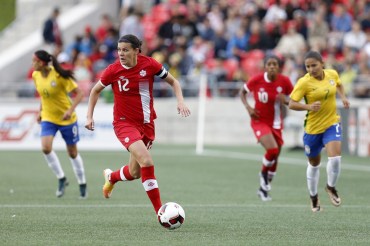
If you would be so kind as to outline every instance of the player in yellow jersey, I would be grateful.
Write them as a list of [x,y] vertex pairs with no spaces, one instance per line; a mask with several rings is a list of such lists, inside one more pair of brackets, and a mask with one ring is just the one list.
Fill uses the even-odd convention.
[[[345,108],[349,108],[350,103],[345,95],[343,86],[336,71],[329,69],[324,69],[324,65],[322,57],[317,51],[310,51],[304,56],[304,61],[307,74],[298,80],[290,96],[289,109],[300,111],[307,110],[306,117],[304,123],[305,131],[303,139],[306,157],[308,157],[307,176],[307,183],[311,201],[311,208],[313,212],[320,211],[320,204],[318,196],[319,169],[321,161],[321,151],[324,146],[326,150],[328,158],[327,167],[327,183],[325,189],[329,196],[331,203],[335,206],[341,205],[341,200],[336,189],[336,186],[340,171],[341,159],[341,131],[340,118],[337,113],[336,100],[336,94],[338,94]],[[300,102],[303,98],[305,103]]]
[[[72,71],[66,70],[62,68],[54,56],[43,50],[39,50],[34,53],[32,60],[32,64],[34,71],[32,75],[36,89],[40,96],[41,101],[40,108],[40,112],[38,120],[41,126],[41,135],[42,151],[46,160],[48,165],[59,180],[56,196],[60,197],[64,195],[65,189],[68,183],[58,157],[52,148],[53,141],[56,133],[60,132],[66,144],[71,163],[79,185],[80,191],[80,198],[87,198],[86,180],[83,161],[77,150],[77,143],[79,140],[77,117],[75,110],[76,106],[82,101],[83,94],[74,80]],[[69,96],[69,94],[74,94],[73,101]]]

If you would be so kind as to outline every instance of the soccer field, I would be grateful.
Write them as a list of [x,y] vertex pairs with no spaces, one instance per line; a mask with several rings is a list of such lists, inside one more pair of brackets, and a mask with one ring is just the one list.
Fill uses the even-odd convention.
[[255,245],[370,245],[370,207],[369,184],[370,168],[368,159],[344,156],[341,176],[337,188],[343,200],[342,206],[337,208],[332,206],[324,190],[326,178],[326,159],[324,155],[321,170],[319,194],[323,211],[318,213],[311,213],[306,182],[306,159],[302,151],[294,151],[284,150],[279,161],[278,174],[272,184],[272,202],[262,203],[256,195],[259,179],[259,175],[262,147],[207,147],[203,155],[197,157],[194,146],[164,145],[155,144],[152,153],[156,168],[156,173],[163,202],[174,201],[182,205],[186,213],[186,219],[180,230],[168,231],[160,226],[140,181],[118,183],[113,191],[112,198],[107,200],[103,198],[101,190],[103,182],[102,170],[106,168],[117,169],[128,161],[128,154],[124,152],[80,152],[84,160],[87,177],[89,197],[84,200],[79,199],[78,186],[66,153],[62,151],[57,151],[70,183],[63,198],[55,198],[57,181],[45,162],[41,153],[37,151],[0,151],[0,245]]

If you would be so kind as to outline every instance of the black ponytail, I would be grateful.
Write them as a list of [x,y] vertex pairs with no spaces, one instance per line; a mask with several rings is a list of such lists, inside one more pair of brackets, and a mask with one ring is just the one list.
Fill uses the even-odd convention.
[[38,59],[44,62],[47,64],[50,62],[52,62],[52,64],[57,72],[61,76],[66,79],[70,78],[74,80],[75,80],[75,78],[72,71],[70,70],[63,69],[60,64],[55,57],[50,54],[44,50],[39,50],[34,53],[34,54]]

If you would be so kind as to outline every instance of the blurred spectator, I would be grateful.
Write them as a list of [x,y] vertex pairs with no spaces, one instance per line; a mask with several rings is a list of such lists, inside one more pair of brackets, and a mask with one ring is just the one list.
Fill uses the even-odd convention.
[[344,34],[343,43],[344,49],[348,49],[353,50],[357,52],[365,45],[367,38],[365,32],[362,31],[360,23],[356,21],[355,20],[352,24],[352,30]]
[[287,20],[296,20],[297,16],[294,15],[299,11],[302,11],[304,15],[304,13],[301,9],[300,3],[299,0],[290,0],[285,3],[285,11],[287,16]]
[[308,36],[308,27],[305,14],[303,10],[298,9],[293,12],[293,20],[295,21],[296,25],[296,29],[298,33],[302,34],[305,40],[307,40]]
[[174,53],[170,55],[169,60],[169,67],[168,72],[172,74],[176,79],[180,79],[181,75],[180,63],[182,58],[180,54],[178,53]]
[[291,56],[296,57],[302,54],[306,51],[306,43],[302,34],[296,32],[296,24],[293,20],[288,23],[288,28],[287,33],[282,36],[280,40],[275,49],[275,51],[281,54],[286,57]]
[[173,45],[173,39],[177,36],[181,35],[181,29],[180,20],[180,16],[171,16],[171,18],[167,21],[166,21],[159,26],[158,35],[158,37],[162,39],[165,46],[169,47]]
[[56,46],[62,46],[63,44],[61,31],[59,27],[57,19],[60,13],[59,7],[55,7],[53,11],[51,17],[50,17],[44,22],[43,31],[43,38],[45,43],[49,45]]
[[284,21],[287,20],[287,14],[280,0],[276,0],[274,4],[270,5],[267,10],[267,12],[263,19],[264,22],[268,24],[271,23],[273,24],[278,22],[282,20]]
[[83,81],[92,81],[91,63],[87,56],[83,53],[79,53],[76,60],[74,64],[74,69],[73,69],[76,82]]
[[106,48],[106,53],[104,57],[104,61],[105,60],[109,63],[113,63],[117,56],[117,46],[118,34],[116,30],[117,29],[111,28],[107,31],[107,33],[105,37],[102,42],[102,46],[105,46]]
[[108,31],[113,28],[114,28],[114,25],[112,21],[110,16],[107,14],[103,14],[101,17],[100,23],[96,31],[95,36],[98,42],[101,43],[103,42],[108,34]]
[[199,32],[199,34],[204,40],[211,41],[215,39],[216,33],[213,29],[210,23],[209,17],[208,19],[206,16],[202,22],[197,25],[197,28]]
[[320,52],[326,49],[327,43],[327,39],[326,37],[329,32],[329,27],[328,23],[324,20],[323,15],[318,13],[315,13],[312,21],[309,25],[308,36],[308,41],[309,45],[311,48]]
[[[225,34],[227,38],[233,37],[237,32],[241,25],[241,17],[239,13],[240,10],[235,6],[229,8],[227,14],[228,12],[227,18],[225,21],[225,28],[226,34]],[[221,30],[221,27],[220,28]]]
[[358,62],[358,72],[356,77],[353,82],[353,96],[357,98],[370,98],[370,66],[368,56],[364,53],[359,53]]
[[68,70],[73,70],[74,67],[72,63],[71,62],[69,55],[65,52],[60,52],[62,53],[59,53],[57,57],[57,61],[59,62],[63,69]]
[[192,45],[189,46],[187,50],[187,54],[192,58],[193,66],[201,64],[208,58],[209,58],[209,54],[210,50],[209,47],[205,41],[199,36],[198,36],[194,38]]
[[271,46],[270,40],[266,33],[265,32],[262,27],[262,23],[259,20],[255,19],[256,20],[252,20],[250,27],[250,37],[249,37],[247,50],[251,50],[256,49],[266,50],[270,48]]
[[342,82],[346,96],[352,96],[353,84],[353,82],[357,75],[357,72],[350,61],[346,61],[344,64],[343,71],[339,73],[341,82]]
[[366,11],[364,15],[361,19],[361,29],[366,32],[370,32],[370,9]]
[[363,51],[363,53],[365,53],[369,59],[370,61],[370,31],[366,33],[367,40],[363,47],[361,51]]
[[214,56],[218,58],[226,59],[227,57],[227,45],[228,41],[223,34],[224,34],[224,31],[220,30],[222,31],[218,31],[215,33],[215,37],[213,40],[214,46],[213,44],[214,52]]
[[229,58],[233,58],[239,60],[241,60],[242,56],[246,52],[248,48],[249,36],[245,29],[242,27],[240,27],[234,36],[231,37],[228,42],[227,47],[227,57]]
[[209,18],[212,29],[216,31],[224,30],[224,23],[223,19],[225,18],[224,14],[222,13],[219,5],[218,4],[214,4],[210,6],[212,7],[211,8],[210,12],[207,13],[207,18]]
[[142,23],[143,13],[136,10],[135,9],[134,7],[130,7],[128,10],[127,16],[123,19],[122,19],[120,27],[119,34],[120,37],[127,34],[132,34],[136,36],[141,40],[143,40],[144,36],[144,27]]
[[92,53],[94,48],[97,44],[97,41],[93,32],[90,26],[86,26],[84,32],[84,34],[81,41],[81,52],[82,52],[88,56],[90,56]]
[[336,4],[335,7],[334,12],[331,18],[330,24],[332,31],[337,32],[345,33],[351,30],[352,18],[350,14],[348,13],[344,4]]

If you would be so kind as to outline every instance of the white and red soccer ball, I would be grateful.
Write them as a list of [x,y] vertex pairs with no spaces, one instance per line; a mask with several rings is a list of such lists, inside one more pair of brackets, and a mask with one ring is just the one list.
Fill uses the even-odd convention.
[[177,229],[178,228],[182,225],[185,220],[185,213],[183,208],[178,204],[174,202],[167,202],[160,208],[157,215],[158,215],[158,219],[160,224],[165,228],[171,230]]

